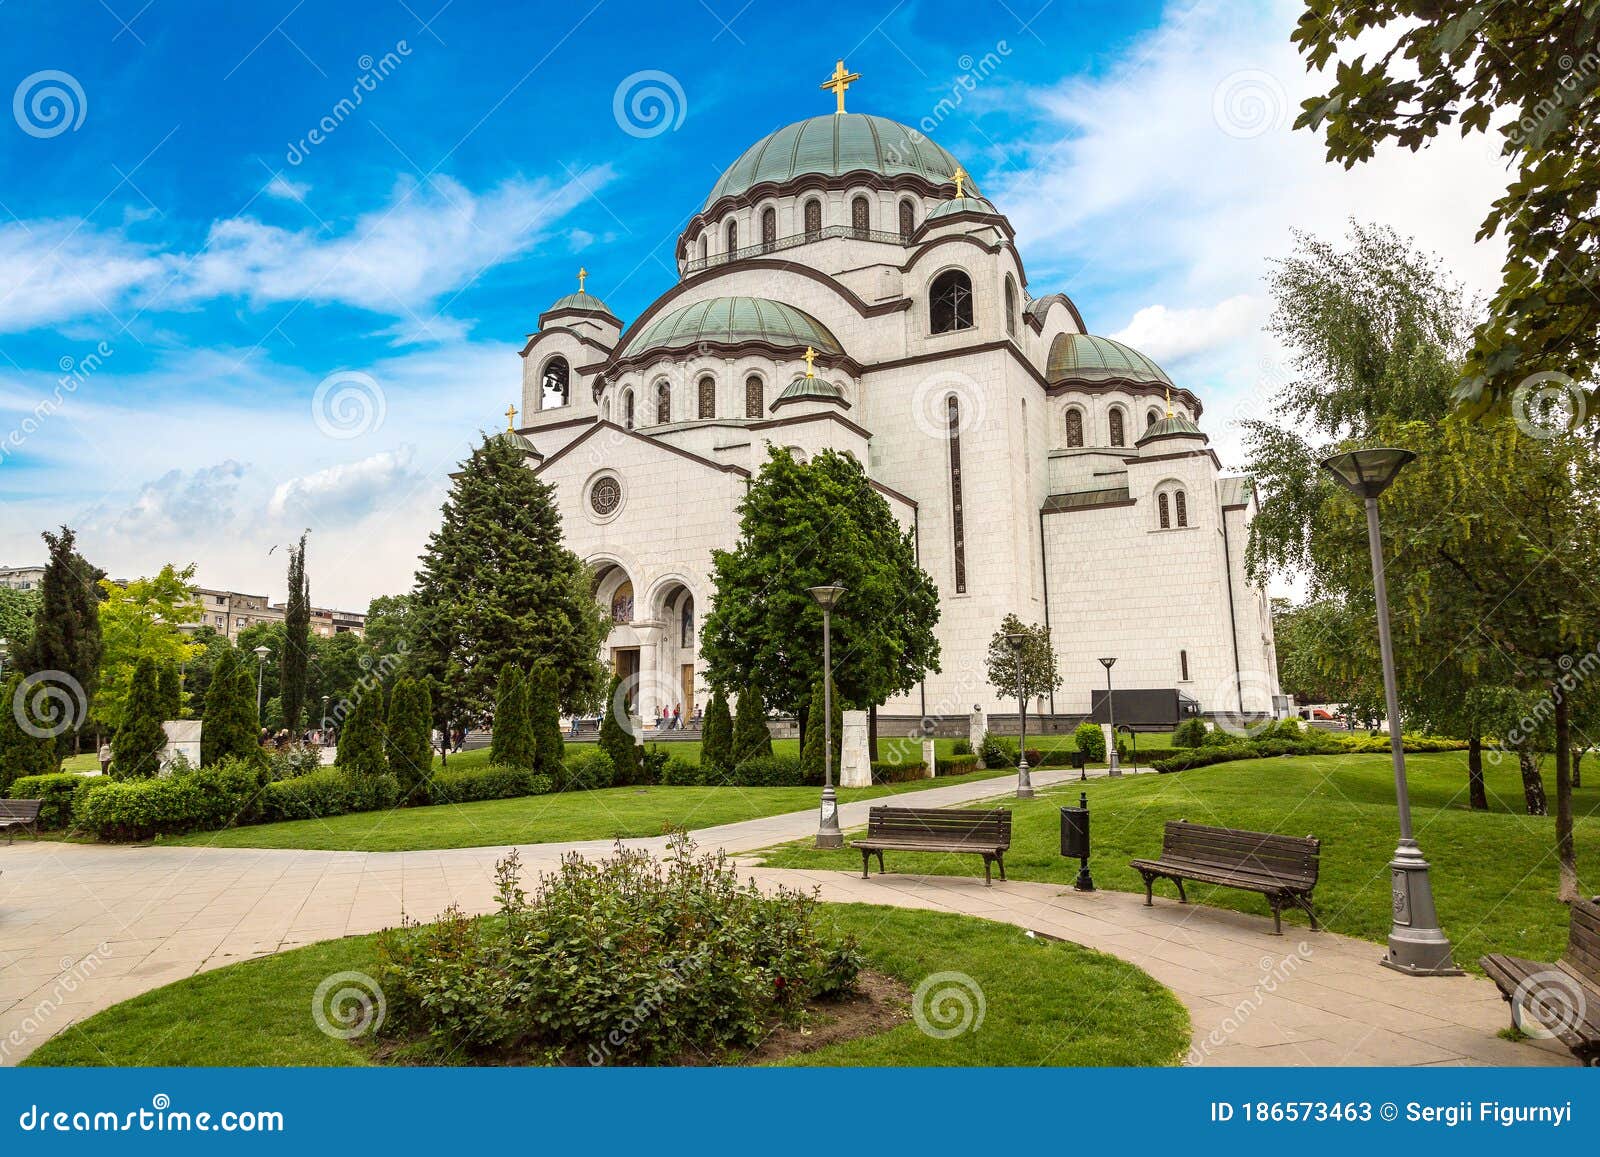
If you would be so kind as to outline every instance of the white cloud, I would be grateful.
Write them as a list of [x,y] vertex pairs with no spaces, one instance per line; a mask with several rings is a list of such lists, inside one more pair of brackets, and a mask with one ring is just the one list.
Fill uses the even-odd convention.
[[426,480],[415,468],[416,448],[406,444],[397,450],[380,452],[355,462],[344,463],[285,481],[276,488],[268,504],[268,516],[278,520],[301,518],[343,524],[364,518],[385,503],[409,500],[411,491]]
[[115,231],[102,231],[81,220],[36,220],[0,223],[0,332],[19,332],[80,316],[125,310],[129,295],[140,287],[158,283],[169,263],[163,256]]
[[143,485],[130,505],[108,517],[104,514],[90,523],[112,535],[129,536],[189,531],[202,527],[209,534],[235,518],[234,500],[247,469],[241,462],[230,460],[189,471],[177,467]]
[[1176,362],[1233,341],[1260,324],[1264,316],[1264,303],[1246,294],[1240,294],[1208,307],[1176,309],[1161,305],[1147,306],[1137,311],[1127,326],[1108,336],[1133,347],[1160,362]]
[[264,193],[271,197],[303,203],[311,187],[308,183],[291,181],[280,173],[274,175],[263,189]]

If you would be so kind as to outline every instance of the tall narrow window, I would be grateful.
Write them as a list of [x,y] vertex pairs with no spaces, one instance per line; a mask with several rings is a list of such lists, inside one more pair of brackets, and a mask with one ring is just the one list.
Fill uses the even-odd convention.
[[730,256],[738,249],[738,234],[737,221],[731,220],[727,223],[726,230],[726,251]]
[[1084,444],[1084,424],[1082,411],[1075,407],[1067,409],[1066,416],[1066,431],[1067,447],[1072,448],[1081,448]]
[[541,408],[550,408],[567,406],[570,396],[569,380],[570,376],[569,365],[565,358],[557,356],[545,364],[541,377]]
[[899,204],[899,230],[903,240],[909,240],[916,230],[915,209],[913,203],[908,199],[902,199]]
[[1160,418],[1160,412],[1153,408],[1147,412],[1147,418],[1146,429],[1153,427]]
[[1159,526],[1163,529],[1169,529],[1171,525],[1169,497],[1166,493],[1160,493],[1158,497],[1158,504]]
[[865,196],[857,196],[852,202],[851,218],[852,228],[857,234],[865,234],[870,228],[870,215],[869,202]]
[[1186,495],[1184,491],[1180,490],[1175,493],[1176,524],[1180,527],[1185,527],[1189,526],[1186,505]]
[[814,239],[822,230],[822,208],[820,200],[813,198],[805,203],[803,212],[804,220],[804,231],[809,239]]
[[685,594],[681,609],[680,642],[680,648],[685,649],[692,648],[694,641],[694,603],[692,595]]
[[706,261],[708,254],[708,239],[703,233],[699,239],[699,259],[702,263]]
[[671,420],[671,397],[669,384],[665,382],[660,382],[657,388],[656,421],[660,424],[668,424]]
[[955,584],[957,593],[965,593],[966,579],[964,544],[964,519],[962,489],[960,445],[960,406],[957,396],[952,393],[947,400],[951,490]]
[[936,277],[930,289],[930,331],[935,334],[969,329],[974,325],[971,281],[961,270],[949,270]]
[[710,419],[715,417],[715,380],[709,376],[705,376],[698,382],[698,418],[703,419]]
[[764,250],[769,251],[775,243],[777,238],[777,227],[776,212],[774,208],[768,207],[763,211],[761,221],[761,242]]
[[747,378],[745,389],[745,399],[746,417],[752,419],[761,418],[765,411],[763,382],[759,376],[752,375]]
[[1125,426],[1123,412],[1120,407],[1113,407],[1110,412],[1109,419],[1110,445],[1114,447],[1123,447],[1125,443]]
[[623,400],[623,415],[625,428],[630,430],[634,429],[634,398],[632,390],[625,392]]
[[1186,650],[1180,650],[1180,676],[1182,681],[1189,681],[1190,677],[1189,670],[1189,662]]
[[1017,330],[1017,301],[1015,285],[1010,276],[1007,275],[1004,288],[1004,300],[1006,328],[1008,335],[1015,337]]

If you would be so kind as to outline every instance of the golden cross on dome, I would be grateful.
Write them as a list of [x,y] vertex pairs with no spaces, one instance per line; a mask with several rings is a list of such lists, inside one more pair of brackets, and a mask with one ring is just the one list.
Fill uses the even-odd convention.
[[514,431],[514,421],[517,411],[515,405],[510,405],[505,413],[508,421],[508,431]]
[[813,364],[817,355],[817,351],[808,346],[804,353],[804,357],[807,364],[806,378],[814,378],[814,373]]
[[956,198],[960,199],[964,197],[964,184],[968,176],[963,167],[958,164],[953,176],[956,187]]
[[1166,402],[1165,411],[1165,416],[1168,420],[1174,417],[1174,412],[1171,404],[1170,385],[1165,388],[1165,398]]
[[837,104],[836,115],[843,115],[845,111],[845,92],[851,83],[860,79],[860,74],[848,72],[842,59],[836,61],[836,67],[829,79],[818,87],[827,90],[832,90],[837,98]]
[[584,287],[585,280],[588,274],[586,268],[580,267],[578,275],[579,294],[585,292]]

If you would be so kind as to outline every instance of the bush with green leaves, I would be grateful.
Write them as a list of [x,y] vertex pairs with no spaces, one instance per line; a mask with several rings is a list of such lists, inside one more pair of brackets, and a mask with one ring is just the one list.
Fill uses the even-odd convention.
[[731,762],[735,768],[745,760],[772,756],[773,750],[764,699],[759,685],[751,684],[740,691],[733,722]]
[[533,668],[528,678],[530,723],[535,741],[536,771],[554,781],[560,780],[564,743],[560,721],[559,680],[554,667],[548,663],[540,663]]
[[1073,733],[1074,747],[1084,754],[1089,763],[1097,763],[1105,760],[1107,752],[1104,733],[1100,725],[1085,720],[1077,726]]
[[526,674],[513,663],[507,662],[501,667],[496,688],[496,701],[491,737],[490,761],[495,765],[522,767],[532,770],[536,763],[536,741],[530,715],[530,701]]
[[952,748],[952,753],[957,756],[966,755],[975,755],[970,739],[962,738],[954,741]]
[[359,776],[380,777],[388,774],[384,735],[384,701],[382,684],[360,691],[353,707],[340,729],[335,764],[348,773]]
[[339,767],[331,767],[316,772],[267,784],[261,793],[264,818],[270,821],[319,818],[394,807],[399,797],[399,786],[394,777],[386,773],[373,775],[356,774]]
[[74,822],[80,827],[112,841],[141,840],[164,834],[179,834],[253,822],[260,817],[263,794],[258,763],[250,760],[232,760],[168,777],[115,780],[98,776],[78,788],[74,797]]
[[19,777],[14,780],[4,794],[9,799],[37,799],[42,802],[37,821],[40,830],[57,830],[69,827],[73,819],[73,797],[80,786],[97,778],[76,773],[49,773]]
[[701,781],[705,786],[754,787],[821,786],[822,780],[820,773],[813,778],[803,767],[798,757],[793,755],[753,756],[742,761],[729,772],[719,772],[707,769]]
[[432,723],[432,701],[425,681],[402,675],[396,682],[391,693],[385,737],[388,768],[400,785],[403,798],[423,795],[419,790],[428,778],[433,766]]
[[545,794],[553,789],[553,782],[548,778],[525,768],[491,766],[435,770],[425,785],[427,802],[432,804],[459,803]]
[[271,780],[288,779],[318,771],[323,767],[321,748],[309,745],[291,744],[280,750],[274,749],[266,755],[266,779]]
[[936,757],[936,771],[939,776],[968,774],[979,769],[977,756],[971,753],[969,744],[969,751],[965,753],[957,752],[951,757]]
[[1207,748],[1214,747],[1229,747],[1236,746],[1249,742],[1248,737],[1228,730],[1222,727],[1217,727],[1207,732],[1200,746]]
[[1173,735],[1173,744],[1178,747],[1193,748],[1202,745],[1208,732],[1207,726],[1204,720],[1197,716],[1191,716],[1178,725]]
[[597,790],[613,787],[615,778],[615,770],[609,753],[597,746],[585,745],[568,745],[565,750],[561,783],[562,790]]
[[603,709],[599,732],[599,747],[609,756],[613,771],[612,783],[604,786],[624,786],[640,782],[643,774],[640,752],[630,719],[624,717],[625,701],[621,677],[613,677]]
[[146,655],[137,662],[130,682],[121,722],[112,740],[113,760],[110,774],[117,779],[151,778],[159,773],[167,738],[162,724],[165,717],[159,684],[160,670],[154,659]]
[[1018,763],[1018,749],[1016,744],[1010,740],[991,732],[986,732],[983,739],[981,751],[984,763],[987,768],[996,769],[1014,766]]
[[612,855],[594,861],[569,855],[555,875],[542,877],[531,898],[522,888],[516,852],[497,865],[499,912],[489,917],[469,917],[453,906],[435,924],[406,926],[380,936],[378,978],[388,1002],[381,1033],[404,1041],[424,1055],[490,1063],[531,1059],[552,1063],[618,1065],[669,1063],[686,1055],[714,1057],[758,1043],[775,1025],[801,1023],[815,1002],[839,998],[853,991],[863,959],[853,939],[833,940],[820,928],[814,896],[784,888],[769,896],[752,884],[741,886],[733,866],[722,853],[698,856],[686,837],[678,836],[664,861],[618,844]]
[[705,713],[702,725],[702,742],[701,765],[714,770],[725,771],[732,766],[733,723],[726,694],[720,688],[715,690]]

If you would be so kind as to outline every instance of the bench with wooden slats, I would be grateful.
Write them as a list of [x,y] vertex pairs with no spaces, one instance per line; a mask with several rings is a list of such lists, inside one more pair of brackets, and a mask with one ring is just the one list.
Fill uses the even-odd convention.
[[1593,900],[1577,900],[1571,905],[1568,948],[1562,958],[1553,964],[1499,954],[1485,955],[1479,963],[1512,1005],[1513,1024],[1517,1023],[1524,1005],[1586,1066],[1600,1066],[1600,896]]
[[36,799],[0,799],[0,828],[6,831],[8,844],[12,841],[16,828],[27,828],[32,834],[37,832],[37,822],[43,801]]
[[1201,825],[1182,820],[1166,822],[1161,856],[1155,860],[1135,859],[1130,865],[1142,875],[1147,891],[1146,906],[1153,905],[1153,882],[1158,879],[1169,879],[1177,885],[1180,902],[1187,903],[1184,880],[1257,892],[1265,896],[1271,906],[1277,934],[1281,935],[1281,912],[1287,906],[1299,907],[1309,915],[1312,931],[1320,928],[1310,897],[1319,876],[1320,840],[1309,836],[1303,838]]
[[865,838],[852,841],[852,846],[860,850],[863,858],[863,878],[869,878],[870,857],[877,855],[881,873],[885,871],[883,857],[884,850],[935,851],[978,854],[983,857],[986,886],[992,886],[991,865],[998,866],[1001,880],[1006,880],[1003,858],[1011,840],[1011,811],[1004,809],[973,811],[875,806],[870,809],[868,829]]

